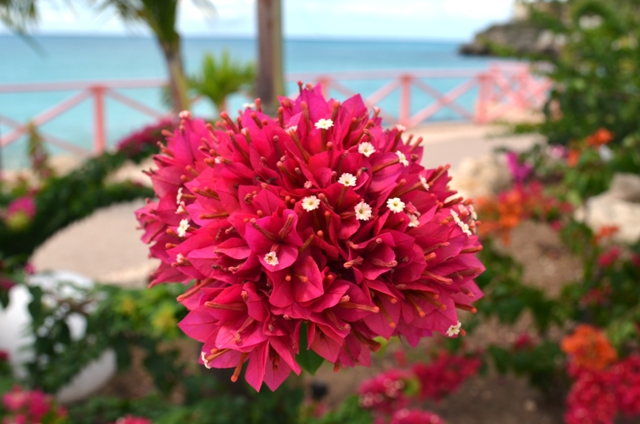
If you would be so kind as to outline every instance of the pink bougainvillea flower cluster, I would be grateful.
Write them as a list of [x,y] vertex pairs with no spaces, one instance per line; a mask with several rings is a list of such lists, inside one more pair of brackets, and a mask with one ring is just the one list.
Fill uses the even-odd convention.
[[472,357],[461,355],[455,355],[443,350],[439,352],[435,358],[429,363],[417,363],[413,365],[412,370],[419,382],[420,392],[420,398],[438,400],[456,391],[465,380],[477,374],[481,365],[481,361],[477,355]]
[[604,370],[596,370],[585,368],[574,362],[570,362],[569,375],[574,381],[566,400],[567,408],[564,418],[567,424],[613,424],[617,416],[621,414],[633,418],[640,416],[640,355],[635,353]]
[[441,417],[430,411],[406,409],[401,409],[396,412],[391,418],[390,424],[445,424],[445,421]]
[[391,369],[361,383],[359,390],[359,403],[362,408],[374,410],[383,414],[390,414],[407,406],[409,399],[404,392],[410,384],[408,381],[415,377],[409,372],[395,369]]
[[259,100],[255,110],[247,108],[234,122],[225,112],[215,127],[182,112],[179,125],[161,154],[154,159],[158,169],[148,172],[159,199],[136,212],[152,255],[162,261],[150,284],[195,281],[179,299],[190,311],[179,327],[189,336],[203,343],[200,361],[205,367],[236,368],[232,379],[236,381],[244,363],[248,362],[246,380],[258,390],[264,380],[270,389],[276,389],[291,372],[300,373],[299,356],[311,351],[339,367],[370,364],[370,352],[379,349],[376,337],[402,336],[414,347],[421,338],[436,332],[453,337],[464,334],[456,310],[476,311],[472,304],[483,295],[472,280],[485,269],[475,255],[482,248],[475,233],[477,224],[473,206],[449,189],[448,166],[426,169],[419,164],[423,153],[420,140],[402,142],[402,126],[384,130],[376,108],[371,116],[359,95],[342,102],[324,99],[319,88],[306,87],[294,101],[283,97],[275,120],[261,112]]
[[6,423],[34,424],[39,423],[54,423],[64,421],[66,417],[66,411],[61,407],[55,405],[53,397],[38,390],[26,391],[16,385],[12,390],[2,395],[2,403],[7,413],[4,417],[3,424]]
[[119,141],[116,145],[116,151],[124,153],[128,157],[133,158],[143,153],[148,149],[156,147],[158,142],[163,138],[163,131],[169,131],[173,129],[174,125],[174,119],[163,118],[157,122],[147,126],[127,136]]

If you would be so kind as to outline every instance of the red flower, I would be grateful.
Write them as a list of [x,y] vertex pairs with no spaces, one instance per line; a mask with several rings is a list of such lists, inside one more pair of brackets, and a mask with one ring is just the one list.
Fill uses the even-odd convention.
[[535,341],[530,335],[526,333],[521,333],[514,342],[513,346],[516,351],[519,351],[533,348],[536,344]]
[[409,381],[412,377],[411,373],[404,371],[391,369],[363,382],[358,390],[359,394],[359,403],[362,408],[375,410],[376,412],[384,414],[390,414],[408,405],[409,399],[405,396],[404,391]]
[[599,265],[604,268],[607,268],[611,266],[616,262],[619,257],[621,253],[621,248],[614,246],[603,253],[599,255],[597,260]]
[[401,409],[394,414],[391,419],[390,424],[445,424],[445,421],[439,416],[429,411],[417,410]]
[[468,357],[461,355],[452,355],[445,351],[441,351],[433,361],[427,364],[422,363],[418,363],[413,366],[413,371],[420,383],[420,398],[438,400],[451,393],[455,392],[464,381],[477,373],[481,364],[477,357]]
[[4,406],[9,413],[2,422],[31,424],[40,423],[45,416],[52,418],[62,418],[66,417],[66,412],[63,408],[55,406],[53,397],[38,390],[30,391],[25,391],[16,385],[11,391],[4,394],[2,400]]
[[[482,249],[475,234],[475,213],[469,202],[452,196],[446,166],[426,171],[421,165],[422,146],[403,143],[399,129],[383,130],[377,110],[371,117],[359,95],[342,103],[324,99],[318,89],[304,89],[295,101],[283,98],[276,121],[258,111],[246,110],[235,122],[224,112],[217,128],[183,114],[180,124],[162,154],[153,158],[159,169],[149,173],[159,199],[137,212],[145,243],[153,243],[150,254],[163,262],[153,276],[151,283],[196,281],[179,299],[191,312],[179,325],[186,334],[204,344],[201,361],[206,367],[235,367],[234,382],[248,360],[246,380],[258,391],[263,381],[273,390],[292,372],[301,372],[295,355],[309,348],[338,368],[359,364],[368,365],[370,352],[380,348],[374,337],[403,335],[414,347],[422,337],[438,332],[452,336],[464,334],[455,309],[476,311],[471,304],[483,295],[472,280],[485,269],[474,254]],[[307,345],[300,346],[300,331],[305,331]]]

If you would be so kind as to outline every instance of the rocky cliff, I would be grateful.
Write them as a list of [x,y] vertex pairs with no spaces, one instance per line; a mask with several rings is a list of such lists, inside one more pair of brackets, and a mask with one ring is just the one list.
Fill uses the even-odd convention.
[[550,32],[543,30],[531,23],[524,21],[516,21],[503,24],[496,24],[477,34],[471,43],[462,45],[460,49],[460,54],[471,55],[481,55],[486,56],[495,55],[497,48],[503,47],[516,54],[539,53],[554,55],[558,52],[561,43]]

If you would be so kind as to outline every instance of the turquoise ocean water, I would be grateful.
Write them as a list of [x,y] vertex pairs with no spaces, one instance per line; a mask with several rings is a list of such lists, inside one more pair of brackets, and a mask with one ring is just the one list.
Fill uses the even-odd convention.
[[[42,48],[40,53],[15,36],[0,36],[0,84],[44,82],[160,78],[167,76],[163,59],[153,39],[142,37],[112,37],[44,36],[35,38]],[[387,70],[487,68],[490,59],[464,57],[457,54],[458,43],[433,41],[360,41],[338,40],[286,40],[284,44],[285,73]],[[92,101],[86,101],[41,127],[42,131],[83,147],[90,147],[92,143],[93,126]],[[185,38],[183,44],[185,66],[188,73],[197,71],[202,55],[208,51],[216,53],[228,48],[233,58],[254,62],[256,56],[256,42],[250,39],[221,39]],[[16,93],[0,93],[0,115],[23,122],[73,95],[73,91],[58,92]],[[111,145],[130,132],[154,120],[147,116],[109,99],[106,103],[108,140]],[[159,89],[128,89],[121,92],[155,109],[164,109]],[[21,140],[2,150],[3,168],[13,168],[24,165],[25,140]],[[363,81],[345,81],[344,85],[366,96],[382,86],[386,80],[367,80]],[[377,105],[392,115],[398,115],[399,92],[397,91]],[[426,81],[442,91],[447,91],[465,80],[458,77]],[[427,96],[414,94],[412,98],[412,112],[416,112],[433,100]],[[459,99],[459,103],[472,110],[477,93],[474,89]],[[200,103],[194,113],[204,116],[212,116],[215,110],[205,102]],[[460,119],[454,112],[444,109],[434,116],[433,120]],[[230,109],[235,110],[250,99],[236,96],[230,100]],[[7,134],[11,128],[0,124],[0,134]],[[296,90],[295,82],[286,84],[290,93]],[[338,98],[343,97],[335,93],[329,93]],[[55,148],[50,148],[54,154],[58,152]]]

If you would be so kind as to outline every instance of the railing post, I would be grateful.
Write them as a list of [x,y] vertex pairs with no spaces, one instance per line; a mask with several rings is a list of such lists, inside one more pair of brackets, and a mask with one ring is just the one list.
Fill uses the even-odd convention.
[[477,76],[479,87],[478,98],[476,103],[475,112],[475,123],[479,124],[483,124],[487,123],[488,119],[488,108],[490,100],[490,75],[486,73],[482,73]]
[[327,98],[329,93],[330,79],[331,78],[324,76],[320,76],[317,81],[321,88],[322,93],[325,98]]
[[101,86],[96,86],[91,88],[94,98],[94,153],[98,154],[104,152],[106,144],[105,127],[104,97],[105,87]]
[[399,79],[400,79],[400,87],[401,91],[400,102],[399,119],[399,123],[404,126],[409,126],[410,116],[410,101],[412,77],[411,75],[401,75]]

